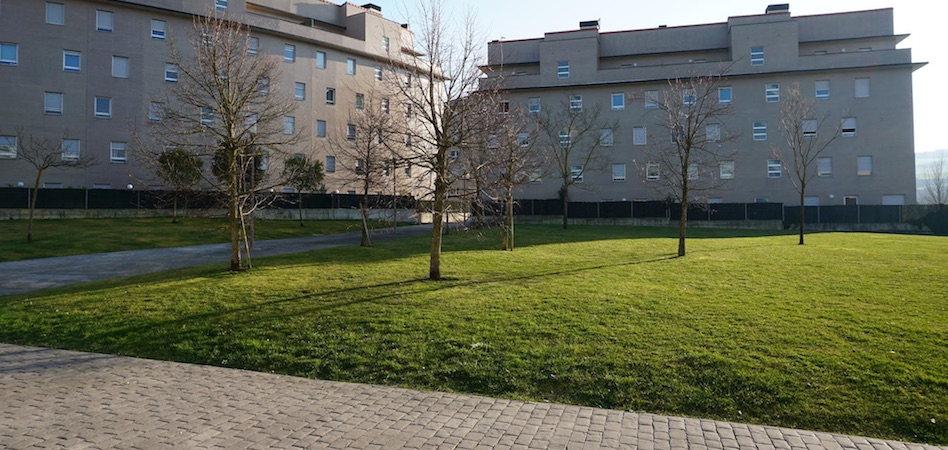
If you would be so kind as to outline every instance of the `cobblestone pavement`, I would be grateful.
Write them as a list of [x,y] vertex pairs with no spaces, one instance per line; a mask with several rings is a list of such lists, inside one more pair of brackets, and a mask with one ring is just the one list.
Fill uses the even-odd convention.
[[0,448],[18,449],[36,447],[149,449],[154,448],[348,448],[371,449],[408,448],[481,449],[579,449],[622,448],[652,450],[680,449],[925,450],[948,448],[796,430],[545,403],[527,402],[315,380],[223,368],[0,344]]

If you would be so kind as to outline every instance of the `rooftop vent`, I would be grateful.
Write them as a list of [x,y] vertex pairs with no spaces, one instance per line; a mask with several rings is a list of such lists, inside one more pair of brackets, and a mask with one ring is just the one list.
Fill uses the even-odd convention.
[[664,25],[659,25],[658,28],[667,28],[667,25],[666,25],[662,24]]
[[581,21],[579,25],[580,29],[589,29],[593,28],[598,29],[599,27],[599,20],[591,20],[589,21]]
[[767,14],[782,13],[789,13],[789,4],[773,4],[767,6],[765,13]]
[[375,10],[381,13],[382,9],[380,6],[379,6],[372,3],[367,3],[363,5],[360,6],[367,9],[370,9]]

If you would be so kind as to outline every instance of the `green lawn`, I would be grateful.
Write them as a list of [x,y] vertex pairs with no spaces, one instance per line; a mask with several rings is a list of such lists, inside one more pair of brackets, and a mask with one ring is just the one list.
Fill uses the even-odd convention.
[[693,230],[687,258],[675,258],[674,230],[661,228],[520,226],[516,252],[499,252],[496,231],[453,233],[446,237],[443,272],[451,281],[427,282],[427,239],[415,239],[257,260],[258,269],[235,275],[204,267],[0,299],[0,341],[202,363],[311,377],[587,405],[948,444],[948,237],[847,233],[812,234],[801,248],[795,236],[743,231]]
[[[79,254],[193,245],[228,242],[229,237],[224,219],[194,218],[179,219],[179,223],[171,223],[171,218],[120,218],[116,219],[58,219],[38,220],[34,222],[34,243],[26,242],[27,220],[12,220],[0,221],[0,262]],[[258,220],[255,227],[257,239],[276,239],[359,231],[360,221],[306,221],[302,228],[298,221]]]

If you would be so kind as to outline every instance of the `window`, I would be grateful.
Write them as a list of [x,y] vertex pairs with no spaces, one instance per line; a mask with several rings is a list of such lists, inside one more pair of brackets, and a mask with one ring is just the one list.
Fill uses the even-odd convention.
[[322,51],[315,51],[315,67],[318,69],[326,69],[327,63],[327,54]]
[[720,104],[729,104],[732,102],[733,92],[732,87],[722,87],[718,89],[719,101]]
[[355,108],[360,110],[364,108],[364,94],[360,93],[356,93],[355,96]]
[[456,159],[460,157],[460,150],[455,148],[453,148],[449,150],[448,154],[449,158],[454,159]]
[[633,127],[633,145],[647,145],[647,131],[646,127]]
[[334,105],[335,103],[335,89],[333,88],[327,88],[326,91],[325,96],[326,104],[330,105]]
[[59,189],[62,188],[62,183],[56,182],[44,182],[43,184],[43,188],[55,189]]
[[897,195],[882,195],[882,205],[905,205],[905,194],[899,194]]
[[96,13],[96,31],[113,32],[113,13],[109,11],[97,10]]
[[284,134],[291,135],[295,133],[295,116],[284,116]]
[[768,159],[767,162],[767,172],[768,178],[780,178],[782,175],[782,161],[778,159]]
[[767,122],[753,122],[753,140],[758,141],[763,141],[767,139]]
[[167,30],[167,25],[166,21],[153,19],[151,21],[151,39],[163,40],[166,38]]
[[858,205],[858,196],[847,195],[845,196],[844,197],[844,205],[849,206],[854,206]]
[[583,182],[583,165],[571,165],[570,170],[571,176],[574,182],[579,183]]
[[571,137],[569,132],[565,131],[560,131],[558,136],[559,138],[559,146],[562,148],[568,148],[571,144]]
[[504,114],[509,113],[510,108],[510,104],[509,100],[503,100],[499,102],[498,107],[498,113]]
[[112,56],[112,77],[119,78],[128,78],[129,74],[129,58],[125,57],[117,56]]
[[50,2],[46,2],[46,23],[54,25],[64,25],[64,5],[59,3]]
[[804,119],[802,122],[802,133],[804,138],[813,138],[817,137],[818,121],[814,119]]
[[348,75],[355,75],[356,73],[356,60],[353,58],[347,58],[347,71],[346,71]]
[[247,53],[250,55],[254,55],[258,54],[259,48],[259,38],[255,37],[249,37],[247,43]]
[[228,0],[215,0],[215,7],[217,11],[226,11],[228,4]]
[[331,155],[327,155],[326,158],[325,169],[327,173],[334,173],[335,171],[335,157]]
[[612,166],[612,178],[614,182],[626,181],[626,164],[622,163],[613,163]]
[[695,91],[691,89],[682,89],[682,101],[684,105],[692,105],[696,104],[696,98]]
[[115,163],[126,163],[127,161],[126,142],[118,142],[114,141],[110,143],[110,162]]
[[535,168],[531,170],[529,179],[531,183],[542,183],[542,178],[543,172],[542,168]]
[[870,78],[855,78],[855,98],[868,98],[870,95]]
[[845,137],[852,137],[856,136],[856,130],[857,126],[856,118],[852,117],[842,118],[841,131],[841,135]]
[[805,196],[804,199],[804,206],[819,206],[819,196]]
[[832,176],[833,170],[833,164],[832,157],[817,157],[817,175],[821,177]]
[[355,140],[356,138],[356,125],[354,124],[349,123],[346,127],[346,135],[348,140]]
[[497,136],[495,135],[489,135],[487,139],[487,143],[486,144],[487,148],[491,149],[495,149],[499,148],[499,140]]
[[269,92],[270,82],[269,78],[264,77],[259,80],[258,85],[258,92],[259,92],[264,95],[268,95]]
[[779,83],[769,83],[765,85],[765,96],[766,102],[772,103],[780,101]]
[[829,80],[819,80],[815,82],[815,99],[828,99],[830,96],[830,89]]
[[767,197],[755,197],[754,199],[754,203],[767,203],[769,202],[769,198]]
[[63,112],[63,94],[56,92],[44,92],[44,113],[51,115],[61,115]]
[[200,112],[200,121],[202,125],[209,127],[213,126],[215,121],[214,112],[212,108],[206,107],[201,107]]
[[529,138],[529,134],[527,133],[520,133],[517,137],[517,141],[520,146],[525,148],[530,146]]
[[244,125],[245,129],[250,133],[254,134],[258,133],[258,126],[259,120],[257,114],[248,114],[245,118]]
[[609,128],[600,129],[600,134],[599,141],[600,145],[606,147],[610,147],[614,145],[614,133],[613,129]]
[[721,180],[728,179],[733,179],[735,174],[735,161],[721,161],[719,164],[719,176]]
[[305,83],[299,82],[295,82],[294,86],[294,98],[301,101],[305,99]]
[[375,79],[378,80],[382,80],[383,76],[383,70],[381,65],[376,65],[374,69],[375,75]]
[[412,165],[409,161],[405,166],[405,175],[410,177],[412,174]]
[[568,78],[570,74],[570,70],[569,61],[557,61],[557,77],[561,79]]
[[655,181],[659,180],[660,176],[660,171],[659,164],[655,163],[646,163],[646,181]]
[[694,163],[692,163],[688,165],[687,172],[687,176],[688,180],[694,180],[698,178],[699,176],[699,169],[698,164]]
[[710,124],[706,126],[706,141],[719,141],[721,138],[721,124]]
[[611,110],[624,110],[625,106],[625,93],[612,93],[611,100]]
[[81,68],[81,53],[77,51],[64,50],[63,55],[63,70],[67,72],[80,72]]
[[658,108],[659,100],[659,91],[655,90],[646,90],[645,93],[645,109],[654,109]]
[[289,63],[295,62],[295,49],[296,51],[295,45],[289,44],[285,44],[284,51],[284,61]]
[[327,124],[325,120],[316,120],[316,133],[317,137],[320,137],[325,138],[327,134]]
[[539,113],[541,110],[540,97],[532,97],[528,99],[528,113]]
[[751,47],[750,52],[750,57],[751,65],[755,66],[764,65],[765,60],[764,55],[764,47]]
[[79,159],[80,155],[80,140],[76,139],[62,139],[61,150],[62,150],[61,159],[64,161],[75,161]]
[[569,95],[569,104],[570,112],[581,112],[583,108],[582,99],[582,95]]
[[148,116],[149,120],[155,122],[160,121],[162,117],[162,107],[161,103],[157,102],[149,102]]
[[872,175],[873,169],[873,165],[872,156],[857,156],[857,175],[861,176],[865,176]]
[[721,204],[722,202],[722,198],[720,197],[709,197],[707,201],[709,205],[710,204]]
[[12,159],[16,158],[17,150],[17,140],[16,136],[10,135],[0,135],[0,159]]
[[382,36],[381,41],[382,46],[382,50],[385,54],[390,52],[390,41],[389,37],[385,36]]
[[0,65],[5,65],[16,66],[18,63],[18,45],[14,43],[0,43]]
[[111,118],[111,98],[105,97],[95,97],[94,102],[94,113],[95,117],[100,118]]
[[178,82],[178,66],[174,64],[167,63],[165,64],[164,79],[167,82]]
[[390,112],[390,99],[388,98],[383,98],[381,101],[381,112],[385,114],[389,114]]
[[111,184],[107,183],[93,183],[93,189],[110,189],[112,188]]

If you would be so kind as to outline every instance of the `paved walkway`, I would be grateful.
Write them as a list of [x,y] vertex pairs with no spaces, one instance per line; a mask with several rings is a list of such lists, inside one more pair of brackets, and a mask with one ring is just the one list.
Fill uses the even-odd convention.
[[[38,259],[0,263],[0,296],[85,282],[109,279],[214,263],[219,263],[226,268],[230,260],[230,243],[171,248],[125,251],[109,253]],[[360,232],[275,240],[256,241],[251,257],[256,258],[328,248],[359,244]],[[397,238],[430,234],[431,225],[415,225],[375,230],[372,236],[373,242]]]
[[156,448],[280,448],[381,449],[406,448],[485,449],[582,449],[619,448],[653,450],[696,449],[815,450],[933,450],[939,447],[788,429],[663,416],[556,404],[527,402],[315,380],[232,369],[0,344],[0,447],[16,449],[38,447],[147,449]]

